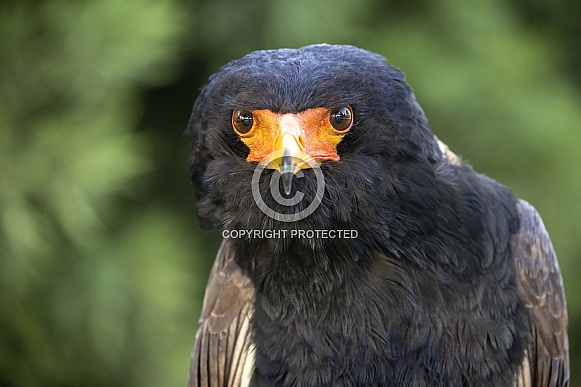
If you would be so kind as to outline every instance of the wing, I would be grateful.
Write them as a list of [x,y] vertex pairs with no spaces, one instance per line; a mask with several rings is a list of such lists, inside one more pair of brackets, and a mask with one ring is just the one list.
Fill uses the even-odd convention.
[[536,386],[569,386],[569,353],[567,331],[568,322],[563,284],[556,256],[548,234],[540,217],[536,210],[527,202],[520,200],[518,204],[518,208],[521,224],[520,232],[511,238],[511,249],[514,256],[517,268],[520,294],[531,316],[532,342],[526,352],[525,358],[519,370],[517,377],[517,387]]
[[230,242],[224,240],[217,255],[208,283],[204,299],[203,307],[192,355],[188,387],[240,386],[248,382],[253,370],[253,357],[251,341],[251,320],[254,291],[253,285],[234,260],[234,251]]

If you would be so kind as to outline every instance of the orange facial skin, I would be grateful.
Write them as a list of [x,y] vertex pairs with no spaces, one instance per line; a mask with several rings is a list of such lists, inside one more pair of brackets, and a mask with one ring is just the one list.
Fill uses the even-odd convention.
[[282,155],[289,156],[296,160],[295,164],[297,169],[310,168],[315,160],[317,164],[325,160],[339,161],[340,157],[337,153],[337,146],[344,136],[352,126],[350,124],[346,130],[340,131],[333,127],[330,120],[332,109],[320,107],[306,110],[295,114],[291,113],[283,114],[273,112],[269,110],[255,110],[251,111],[254,121],[251,129],[246,133],[242,133],[235,130],[242,140],[250,150],[246,162],[266,162],[269,168],[278,169],[280,165],[277,161]]

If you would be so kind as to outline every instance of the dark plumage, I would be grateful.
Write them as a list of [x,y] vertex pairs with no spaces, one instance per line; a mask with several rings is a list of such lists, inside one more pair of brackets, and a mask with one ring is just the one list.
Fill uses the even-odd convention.
[[[350,46],[315,45],[304,48],[254,52],[225,66],[211,77],[195,103],[188,132],[192,133],[191,176],[198,193],[198,215],[201,226],[226,230],[358,230],[357,238],[227,238],[219,251],[208,285],[192,360],[189,386],[234,386],[251,379],[251,386],[347,386],[568,386],[569,376],[566,309],[562,281],[550,239],[536,210],[493,180],[474,172],[437,140],[402,73],[376,54]],[[326,182],[321,204],[311,215],[295,222],[280,222],[259,210],[251,191],[251,182],[257,162],[247,161],[255,150],[244,130],[256,124],[259,131],[267,117],[300,117],[327,113],[339,123],[344,116],[333,116],[339,107],[352,108],[353,124],[346,134],[341,132],[336,150],[340,160],[325,159],[319,163]],[[301,203],[288,207],[277,203],[269,192],[268,183],[275,171],[265,168],[259,183],[266,205],[284,214],[297,212],[316,199],[316,171],[307,167],[302,178],[293,177],[291,195],[301,191],[305,196]],[[237,133],[233,117],[240,110]]]

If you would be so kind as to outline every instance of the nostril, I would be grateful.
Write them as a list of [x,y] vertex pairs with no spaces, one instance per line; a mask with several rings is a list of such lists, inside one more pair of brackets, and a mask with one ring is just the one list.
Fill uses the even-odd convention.
[[300,145],[303,150],[304,150],[305,146],[305,141],[303,136],[301,135],[299,135],[298,138],[299,145]]

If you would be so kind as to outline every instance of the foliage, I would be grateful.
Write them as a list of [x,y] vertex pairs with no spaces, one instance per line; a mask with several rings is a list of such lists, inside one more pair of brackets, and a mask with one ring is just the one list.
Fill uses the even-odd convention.
[[187,356],[175,355],[175,349],[183,345],[174,334],[183,326],[191,335],[191,324],[181,323],[184,311],[194,307],[187,291],[191,287],[180,266],[193,249],[179,223],[153,203],[138,213],[126,213],[121,199],[135,197],[136,177],[153,168],[150,159],[153,143],[133,130],[139,118],[139,89],[153,87],[171,79],[180,53],[179,38],[185,29],[176,3],[148,1],[92,1],[83,2],[55,1],[33,5],[21,3],[6,7],[0,18],[1,44],[0,151],[0,232],[0,385],[159,385],[168,380],[179,386],[187,369]]
[[581,272],[574,259],[581,255],[580,221],[581,114],[581,72],[570,65],[579,55],[576,44],[581,34],[568,13],[555,6],[550,13],[526,0],[463,2],[459,0],[414,1],[289,1],[177,0],[159,2],[152,0],[49,0],[42,2],[6,2],[0,5],[0,276],[0,384],[20,386],[133,385],[184,386],[205,281],[220,235],[199,232],[195,223],[193,195],[187,181],[187,139],[181,136],[198,89],[221,64],[255,49],[289,47],[321,42],[354,44],[381,53],[405,72],[437,135],[478,170],[513,188],[517,195],[528,200],[541,211],[560,258],[569,303],[573,380],[580,378],[581,320],[581,285],[574,280]]

